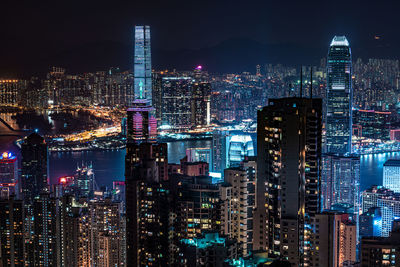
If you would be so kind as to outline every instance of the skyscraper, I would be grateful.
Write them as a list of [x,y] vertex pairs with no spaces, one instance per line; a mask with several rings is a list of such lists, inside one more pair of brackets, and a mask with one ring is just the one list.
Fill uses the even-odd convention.
[[210,124],[211,115],[210,112],[210,104],[211,88],[211,84],[207,82],[196,81],[192,86],[191,113],[191,122],[193,126],[205,126]]
[[162,125],[168,125],[174,128],[190,128],[191,124],[191,93],[193,84],[193,80],[191,77],[181,76],[172,76],[168,77],[162,77],[162,91],[161,95],[162,99],[161,106],[161,121]]
[[8,199],[4,199],[0,200],[0,232],[1,254],[1,260],[2,266],[24,266],[24,217],[23,200],[17,200],[12,196]]
[[40,194],[43,190],[48,192],[48,152],[47,145],[43,137],[35,133],[32,133],[25,139],[21,146],[22,163],[21,172],[22,187],[25,205],[29,205],[33,204],[34,198]]
[[357,233],[356,224],[349,220],[349,214],[344,214],[329,212],[323,212],[325,213],[317,214],[313,220],[313,242],[318,248],[312,254],[311,258],[312,266],[327,266],[331,267],[350,266],[344,264],[354,264],[356,261],[356,246],[357,242],[356,233]]
[[327,86],[326,109],[326,138],[325,142],[326,152],[330,153],[341,154],[351,153],[352,121],[352,102],[353,98],[352,81],[352,67],[351,50],[348,41],[345,36],[335,36],[330,45],[328,54],[327,73]]
[[262,247],[268,250],[269,257],[281,257],[288,260],[294,265],[301,266],[310,261],[310,254],[313,248],[310,242],[311,220],[321,210],[320,201],[321,146],[322,142],[322,99],[290,98],[282,99],[269,99],[269,105],[258,111],[257,138],[258,153],[257,162],[257,213],[256,220],[264,220],[265,224],[256,224],[261,226],[265,225],[266,229],[254,229],[254,234],[266,236],[255,238],[261,242],[254,247]]
[[134,59],[134,91],[135,99],[147,99],[152,106],[152,78],[151,55],[150,28],[150,26],[135,26],[135,30]]
[[155,142],[157,137],[157,121],[155,117],[155,110],[150,104],[148,100],[144,99],[137,99],[133,102],[133,106],[127,110],[127,143]]
[[167,179],[167,167],[168,163],[167,152],[167,144],[162,144],[144,142],[140,143],[128,143],[125,161],[126,203],[127,266],[146,266],[151,262],[154,266],[159,266],[166,262],[168,255],[168,234],[167,236],[168,225],[167,192],[160,182]]

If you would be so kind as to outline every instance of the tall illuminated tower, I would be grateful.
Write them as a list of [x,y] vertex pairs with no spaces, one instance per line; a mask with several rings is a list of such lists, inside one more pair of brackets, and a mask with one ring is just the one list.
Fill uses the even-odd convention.
[[351,50],[348,41],[345,36],[335,36],[330,45],[328,54],[327,71],[326,123],[326,153],[342,154],[351,153],[352,118],[352,101],[353,97],[352,82],[352,67]]
[[152,104],[152,79],[151,56],[150,29],[150,26],[135,26],[135,33],[134,56],[134,91],[135,99],[145,99],[149,100],[151,106]]

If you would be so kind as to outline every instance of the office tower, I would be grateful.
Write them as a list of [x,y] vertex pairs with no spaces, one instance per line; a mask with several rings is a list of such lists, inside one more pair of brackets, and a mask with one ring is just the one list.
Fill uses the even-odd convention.
[[400,266],[400,234],[399,229],[398,222],[395,222],[393,226],[393,232],[387,237],[366,237],[362,238],[361,243],[361,249],[360,253],[361,257],[361,266]]
[[380,208],[382,218],[381,222],[375,226],[380,227],[376,230],[381,232],[381,236],[388,237],[392,229],[392,224],[394,220],[400,217],[400,194],[387,189],[380,187],[374,186],[362,192],[362,209],[363,213],[367,212],[371,208],[376,207]]
[[134,63],[134,93],[135,99],[147,99],[152,106],[152,77],[151,54],[150,27],[151,26],[135,26]]
[[342,154],[351,153],[352,123],[352,102],[353,98],[352,81],[352,63],[350,46],[348,41],[345,36],[335,36],[332,41],[329,48],[327,63],[327,86],[326,109],[326,132],[325,149],[327,153]]
[[249,133],[245,133],[240,131],[233,131],[217,130],[213,132],[212,147],[212,158],[211,171],[216,172],[223,173],[223,170],[226,168],[239,166],[242,161],[247,157],[251,157],[255,155],[255,146],[253,138]]
[[211,92],[211,84],[208,82],[203,82],[197,81],[192,84],[191,101],[191,122],[192,126],[196,127],[201,126],[206,126],[210,124],[211,118],[210,102]]
[[253,250],[253,212],[255,205],[255,167],[250,167],[246,168],[242,167],[233,167],[225,169],[224,176],[225,182],[231,185],[231,209],[232,213],[229,225],[229,237],[237,240],[237,242],[241,244],[243,255],[246,256]]
[[177,76],[173,77],[162,77],[162,90],[161,117],[161,125],[169,126],[173,129],[183,129],[190,128],[191,124],[191,95],[193,79],[190,77]]
[[357,222],[357,216],[359,208],[360,168],[360,157],[353,155],[343,155],[325,154],[323,157],[323,171],[321,188],[324,207],[324,209],[332,209],[336,206],[341,205],[345,205],[354,211],[350,212],[353,213],[352,219]]
[[315,248],[312,253],[311,260],[311,266],[326,266],[333,267],[350,266],[356,262],[357,230],[356,224],[349,220],[349,215],[331,212],[325,212],[320,214],[316,214],[312,221],[313,232],[312,241]]
[[33,205],[34,229],[33,244],[34,252],[34,262],[29,263],[33,266],[44,266],[49,267],[57,265],[58,252],[57,247],[57,229],[56,225],[57,203],[56,199],[50,198],[50,193],[46,192],[42,192],[37,196],[35,197]]
[[186,154],[188,162],[206,162],[209,164],[211,164],[211,149],[209,148],[187,148],[186,150]]
[[227,142],[227,156],[228,160],[227,163],[227,167],[238,167],[243,160],[247,157],[250,157],[255,156],[254,148],[254,144],[252,138],[249,134],[235,134],[231,135]]
[[390,140],[391,116],[391,112],[368,110],[355,109],[353,112],[353,133],[359,137],[369,138],[373,139]]
[[294,265],[305,265],[309,260],[310,252],[313,248],[310,242],[310,226],[311,218],[321,211],[320,202],[321,141],[322,123],[322,99],[291,98],[269,99],[269,105],[258,111],[257,136],[257,194],[257,207],[265,210],[258,210],[260,219],[265,221],[266,229],[255,229],[254,234],[266,236],[256,238],[261,241],[259,245],[268,250],[270,257],[279,257],[286,259]]
[[395,192],[396,193],[400,193],[400,160],[390,159],[384,163],[383,168],[383,187],[384,187]]
[[360,238],[364,237],[381,236],[382,218],[381,212],[380,208],[376,207],[371,207],[373,208],[370,208],[359,216],[359,234]]
[[239,258],[240,250],[236,241],[220,235],[216,232],[210,232],[196,238],[181,240],[178,246],[180,252],[175,266],[189,267],[192,266],[213,266],[218,267],[227,266],[225,261],[231,260],[235,261]]
[[48,191],[48,152],[47,145],[43,137],[35,133],[32,133],[24,140],[21,146],[21,162],[22,160],[21,172],[22,188],[25,205],[29,205],[33,204],[35,197],[39,195],[42,191]]
[[90,240],[93,253],[93,266],[120,266],[121,262],[120,255],[121,255],[120,251],[121,239],[122,238],[120,230],[121,230],[120,217],[120,205],[111,201],[111,199],[106,199],[102,200],[89,201],[89,207],[91,234]]
[[168,179],[168,172],[167,144],[163,143],[142,143],[138,144],[132,143],[128,143],[125,161],[126,204],[126,210],[127,266],[145,266],[151,263],[154,265],[160,265],[168,261],[168,207],[168,192],[163,186],[161,182]]
[[145,99],[136,99],[133,103],[132,107],[127,109],[127,142],[139,143],[144,142],[155,142],[157,137],[157,121],[155,117],[155,109],[151,106],[149,101]]
[[0,156],[0,199],[6,199],[13,194],[17,198],[19,198],[19,191],[18,166],[17,158],[10,152],[3,152]]
[[1,260],[2,266],[24,266],[24,209],[22,200],[16,200],[13,195],[8,199],[0,199],[0,233],[1,255]]
[[92,165],[91,163],[87,163],[85,164],[81,164],[83,165],[77,167],[75,174],[74,180],[78,198],[88,198],[92,197],[94,192],[97,188],[96,184],[93,170]]

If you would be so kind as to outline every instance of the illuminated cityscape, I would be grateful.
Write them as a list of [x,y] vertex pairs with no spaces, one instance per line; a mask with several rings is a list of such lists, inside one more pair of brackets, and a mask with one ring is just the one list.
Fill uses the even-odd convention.
[[[400,4],[364,1],[362,5],[340,1],[335,3],[259,1],[255,4],[233,1],[230,5],[204,2],[193,8],[179,0],[175,3],[108,3],[101,1],[94,3],[56,3],[47,6],[4,3],[5,11],[0,19],[4,28],[3,40],[0,44],[0,101],[0,266],[139,267],[163,266],[256,267],[264,266],[335,267],[400,266],[400,75],[398,22],[393,20]],[[27,14],[35,14],[36,20],[28,19]],[[311,14],[324,14],[322,20]]]

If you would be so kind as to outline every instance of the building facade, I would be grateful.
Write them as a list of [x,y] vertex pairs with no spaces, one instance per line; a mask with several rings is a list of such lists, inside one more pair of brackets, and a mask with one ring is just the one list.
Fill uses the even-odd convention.
[[257,142],[258,147],[257,166],[257,212],[261,213],[257,217],[266,222],[259,226],[265,225],[266,229],[255,229],[256,235],[266,235],[258,238],[271,257],[281,257],[296,265],[303,265],[310,261],[310,248],[311,219],[321,210],[320,201],[320,174],[322,165],[321,158],[322,132],[322,99],[291,98],[269,99],[269,105],[258,111]]
[[135,26],[135,31],[134,35],[135,39],[134,50],[134,93],[135,99],[147,99],[152,106],[152,75],[151,52],[150,26]]
[[352,123],[352,103],[353,99],[352,80],[352,67],[351,50],[348,41],[345,36],[335,36],[332,41],[329,48],[327,63],[327,86],[326,109],[326,129],[325,152],[337,154],[342,154],[351,153]]

